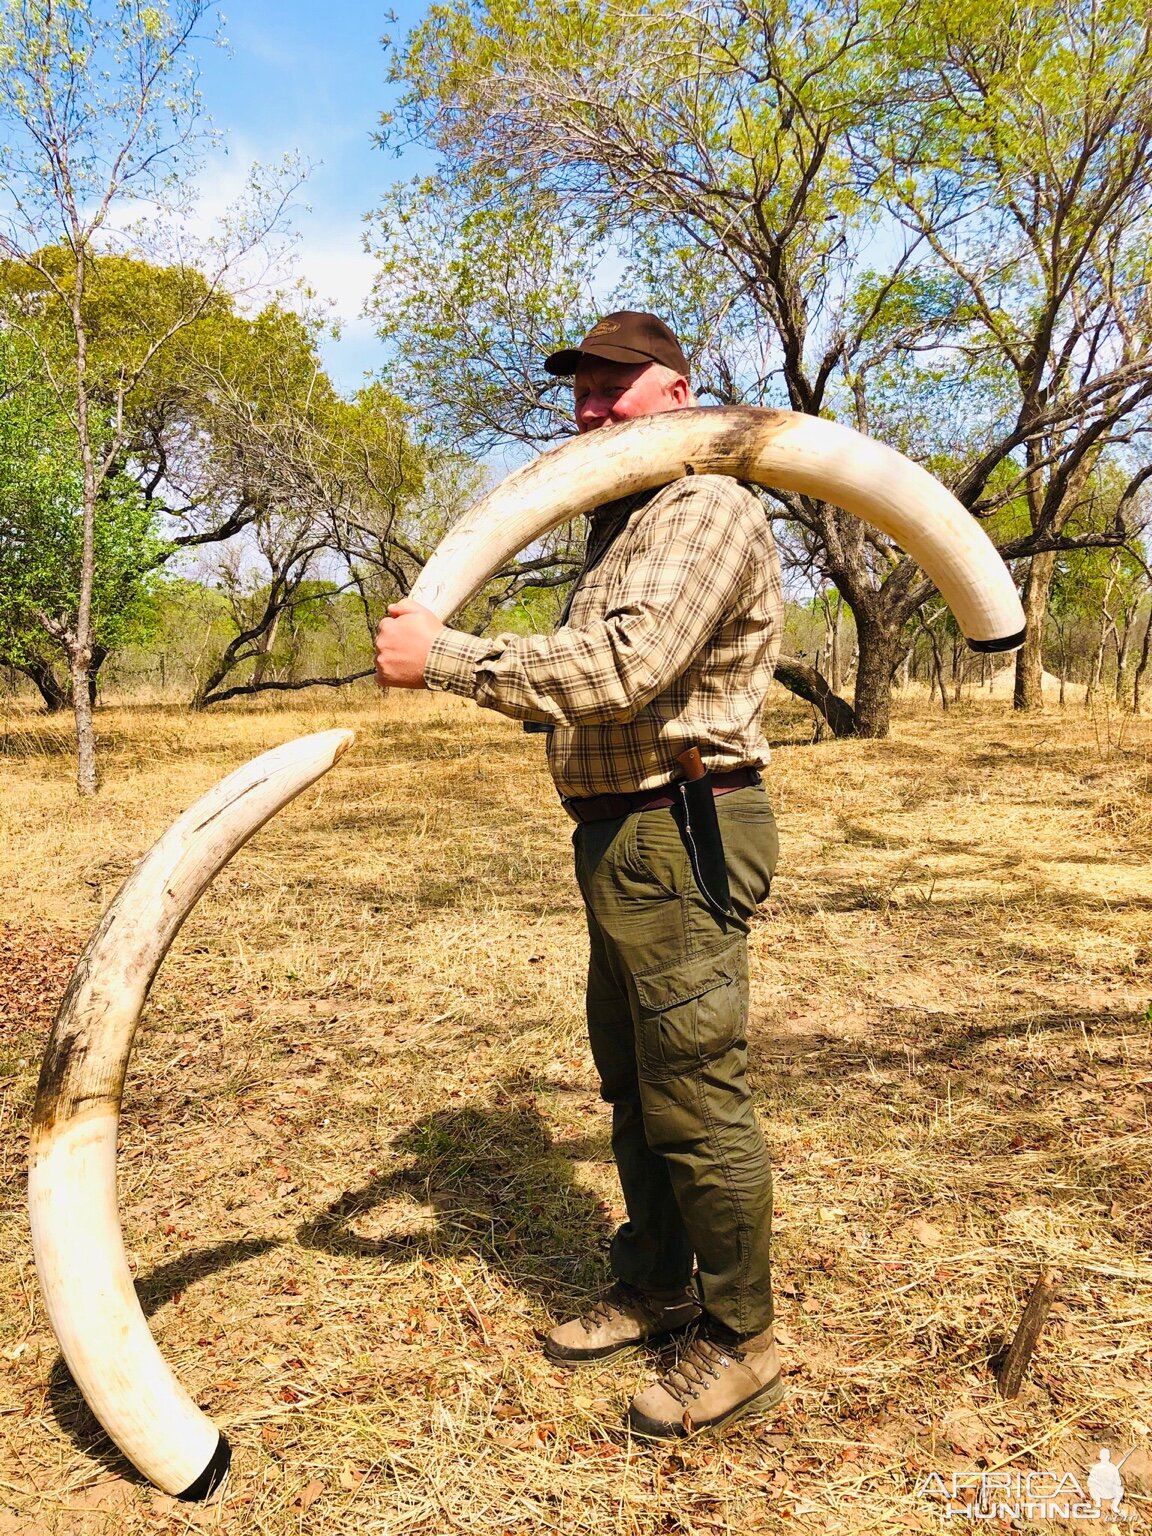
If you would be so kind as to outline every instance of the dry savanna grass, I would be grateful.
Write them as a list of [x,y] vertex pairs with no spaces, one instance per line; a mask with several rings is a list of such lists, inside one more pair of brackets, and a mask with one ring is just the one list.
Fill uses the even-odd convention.
[[[551,794],[539,742],[497,716],[450,699],[350,697],[194,716],[167,706],[108,708],[98,717],[107,787],[93,804],[74,798],[67,726],[3,705],[0,1066],[4,1200],[0,1238],[0,1533],[449,1533],[665,1533],[968,1530],[920,1485],[930,1472],[1088,1468],[1102,1444],[1121,1454],[1135,1528],[1152,1523],[1152,726],[1080,710],[1017,718],[1003,701],[966,702],[946,718],[904,702],[888,742],[810,744],[810,720],[786,694],[771,703],[771,783],[785,852],[772,898],[753,928],[752,1072],[776,1171],[778,1315],[789,1393],[780,1412],[670,1450],[630,1442],[619,1426],[629,1396],[659,1365],[651,1354],[568,1375],[544,1361],[534,1335],[599,1285],[620,1201],[582,1025],[583,920],[569,872],[568,824]],[[120,1166],[123,1224],[140,1295],[166,1359],[235,1445],[234,1471],[219,1500],[181,1506],[142,1483],[102,1436],[64,1371],[37,1293],[23,1204],[26,1127],[40,1051],[61,988],[98,915],[133,862],[184,806],[242,760],[291,736],[340,723],[359,730],[358,748],[240,852],[193,914],[159,975],[125,1089]],[[1060,1271],[1059,1295],[1018,1398],[1001,1401],[989,1369],[1043,1268]]]

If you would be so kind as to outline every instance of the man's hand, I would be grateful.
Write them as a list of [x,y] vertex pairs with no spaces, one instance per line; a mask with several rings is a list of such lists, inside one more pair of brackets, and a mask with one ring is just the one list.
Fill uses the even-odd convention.
[[429,652],[436,637],[444,627],[440,620],[426,607],[408,598],[389,606],[388,615],[379,624],[375,645],[377,682],[382,687],[425,688],[424,670]]

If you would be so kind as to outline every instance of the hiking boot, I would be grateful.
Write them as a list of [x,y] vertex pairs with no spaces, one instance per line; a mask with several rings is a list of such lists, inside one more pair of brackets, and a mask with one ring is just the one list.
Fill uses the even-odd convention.
[[649,1340],[659,1339],[688,1327],[701,1316],[701,1307],[692,1289],[684,1288],[668,1293],[647,1293],[622,1281],[617,1281],[594,1301],[587,1310],[575,1319],[557,1326],[543,1340],[544,1353],[553,1362],[567,1366],[605,1360],[637,1347]]
[[628,1420],[634,1435],[648,1438],[682,1439],[704,1429],[718,1427],[744,1413],[764,1411],[779,1404],[784,1394],[772,1328],[744,1340],[711,1318],[701,1328],[676,1363],[656,1384],[637,1395],[630,1405]]

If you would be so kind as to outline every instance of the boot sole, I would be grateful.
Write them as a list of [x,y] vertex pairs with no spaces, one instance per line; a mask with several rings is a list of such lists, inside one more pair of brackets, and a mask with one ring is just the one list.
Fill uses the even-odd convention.
[[673,1328],[638,1339],[583,1352],[560,1353],[561,1346],[552,1346],[547,1338],[543,1341],[542,1348],[544,1354],[551,1363],[567,1368],[574,1368],[587,1364],[598,1364],[605,1361],[636,1353],[648,1345],[657,1344],[681,1334],[694,1327],[700,1321],[698,1316]]
[[768,1411],[781,1403],[785,1395],[785,1388],[781,1377],[778,1375],[757,1392],[718,1417],[686,1429],[682,1422],[672,1423],[650,1420],[630,1407],[628,1414],[628,1425],[634,1437],[655,1440],[683,1440],[708,1431],[722,1428],[740,1417]]

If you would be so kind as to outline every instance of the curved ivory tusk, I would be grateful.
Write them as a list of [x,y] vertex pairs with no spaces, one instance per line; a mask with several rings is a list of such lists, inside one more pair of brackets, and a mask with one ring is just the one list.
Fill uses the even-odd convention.
[[72,1376],[103,1427],[136,1467],[165,1491],[187,1499],[204,1498],[222,1482],[231,1458],[227,1441],[178,1383],[157,1349],[135,1292],[123,1245],[116,1191],[116,1140],[123,1082],[139,1017],[155,974],[183,922],[213,877],[269,818],[332,767],[355,738],[349,730],[332,730],[293,741],[258,757],[223,780],[174,823],[135,868],[104,916],[73,974],[45,1052],[34,1112],[29,1189],[33,1250],[46,1308]]
[[691,409],[663,413],[603,428],[553,449],[514,473],[468,511],[437,548],[410,595],[446,620],[508,560],[559,523],[618,497],[667,483],[692,472],[726,474],[768,487],[801,493],[838,504],[890,537],[915,560],[941,592],[974,650],[1007,651],[1023,642],[1024,613],[1006,565],[979,524],[936,479],[896,451],[843,426],[807,414],[747,408]]

